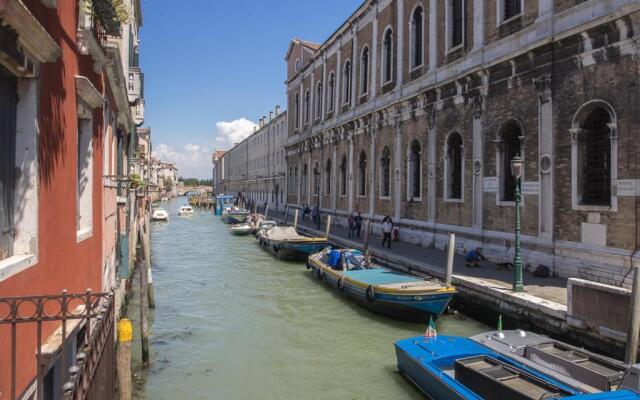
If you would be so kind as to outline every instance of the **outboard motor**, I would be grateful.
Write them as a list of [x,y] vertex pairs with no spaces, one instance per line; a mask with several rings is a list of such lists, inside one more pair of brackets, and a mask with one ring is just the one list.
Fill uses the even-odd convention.
[[622,381],[620,385],[620,389],[627,389],[636,392],[640,393],[640,364],[634,364],[629,367],[625,373],[623,377]]

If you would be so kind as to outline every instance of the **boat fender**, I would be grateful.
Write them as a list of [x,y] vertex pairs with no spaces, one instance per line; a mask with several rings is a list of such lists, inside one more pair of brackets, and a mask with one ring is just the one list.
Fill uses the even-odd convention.
[[323,279],[324,281],[324,275],[325,275],[324,271],[320,268],[319,267],[316,271],[317,278],[322,281]]
[[311,269],[311,266],[310,261],[307,261],[306,264],[306,269],[309,270]]
[[340,277],[337,282],[337,286],[338,290],[342,293],[344,292],[344,277]]
[[366,290],[366,297],[369,302],[372,303],[375,301],[375,291],[372,285],[369,285]]

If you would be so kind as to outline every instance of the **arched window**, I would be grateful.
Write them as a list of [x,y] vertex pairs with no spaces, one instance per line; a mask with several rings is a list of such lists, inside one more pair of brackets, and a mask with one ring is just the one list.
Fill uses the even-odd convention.
[[319,195],[320,187],[320,175],[321,175],[319,166],[317,160],[314,164],[313,173],[314,177],[313,182],[313,190],[314,196],[318,196]]
[[381,184],[380,193],[381,197],[390,197],[390,168],[391,154],[389,148],[385,146],[382,152],[382,155],[380,160],[381,164],[381,173],[380,180],[381,178],[380,186]]
[[346,156],[343,156],[342,161],[340,167],[340,194],[344,197],[347,193],[347,160]]
[[411,57],[412,64],[410,65],[414,68],[423,64],[423,55],[424,43],[423,39],[424,15],[423,8],[419,5],[413,12],[411,20],[411,44],[412,48]]
[[422,181],[421,176],[422,172],[421,157],[421,147],[420,142],[416,139],[414,139],[409,146],[407,176],[408,180],[407,182],[408,196],[410,200],[419,199],[421,198]]
[[383,75],[382,73],[383,80],[383,84],[392,81],[393,57],[393,34],[391,28],[390,28],[385,31],[383,42],[382,67]]
[[302,194],[305,195],[307,194],[308,184],[308,166],[309,165],[305,164],[303,166],[302,173],[301,186]]
[[364,47],[362,53],[360,66],[361,70],[360,79],[360,91],[362,95],[368,93],[369,79],[369,51],[368,47]]
[[297,60],[296,58],[295,65],[295,72],[298,72],[299,71],[301,67],[301,63],[299,57]]
[[322,82],[318,82],[316,90],[316,94],[315,99],[316,103],[315,114],[315,118],[318,119],[321,117],[322,113]]
[[447,199],[460,200],[462,199],[463,178],[463,165],[464,161],[463,156],[463,142],[462,135],[458,132],[453,132],[449,134],[446,142],[445,157],[445,195]]
[[612,114],[603,107],[595,107],[584,113],[577,136],[577,155],[579,194],[580,204],[594,206],[611,206],[612,158],[611,146],[612,136]]
[[366,154],[363,150],[359,155],[358,170],[358,196],[366,196],[366,187],[367,165]]
[[296,93],[295,96],[295,112],[294,117],[295,125],[294,123],[295,128],[299,128],[300,124],[299,122],[300,110],[300,104],[299,93]]
[[331,193],[331,186],[332,182],[331,178],[332,174],[332,164],[331,159],[328,159],[326,163],[325,170],[325,191],[326,195],[330,195]]
[[305,124],[309,122],[310,114],[310,92],[311,91],[307,90],[305,96],[304,105],[304,109],[305,115],[304,120]]
[[343,92],[343,103],[347,105],[350,101],[351,93],[351,63],[348,59],[344,66]]
[[328,111],[333,111],[334,107],[335,99],[335,73],[331,72],[329,79],[329,84],[328,91],[329,89],[328,98]]
[[511,162],[515,156],[522,156],[521,149],[521,143],[522,131],[519,124],[511,120],[501,128],[500,137],[501,186],[500,191],[502,201],[515,201],[515,196],[516,180],[513,176],[511,170]]

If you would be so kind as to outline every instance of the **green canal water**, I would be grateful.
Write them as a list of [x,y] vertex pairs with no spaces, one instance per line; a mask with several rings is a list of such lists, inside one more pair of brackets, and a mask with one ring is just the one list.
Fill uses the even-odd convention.
[[[172,217],[168,223],[152,223],[152,256],[156,306],[151,322],[151,368],[138,373],[137,399],[164,399],[418,399],[423,398],[396,370],[393,342],[398,339],[423,334],[425,325],[404,323],[378,316],[350,302],[313,278],[302,263],[288,263],[277,260],[259,248],[252,236],[233,237],[221,220],[210,213],[200,212],[195,217],[177,217],[177,210],[185,198],[166,203]],[[437,321],[438,334],[469,335],[488,330],[486,326],[460,315],[445,315]],[[129,314],[136,314],[134,301]]]

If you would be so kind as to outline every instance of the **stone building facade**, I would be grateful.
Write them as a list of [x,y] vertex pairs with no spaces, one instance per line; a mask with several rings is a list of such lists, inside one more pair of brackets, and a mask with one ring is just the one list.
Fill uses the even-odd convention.
[[640,263],[640,228],[638,222],[640,183],[638,34],[640,27],[640,2],[629,0],[612,1],[522,0],[367,0],[321,45],[293,39],[286,54],[289,139],[287,143],[287,202],[292,205],[320,203],[322,209],[343,221],[349,213],[359,211],[378,222],[388,214],[400,228],[402,239],[443,249],[449,232],[456,233],[459,253],[479,245],[492,261],[513,260],[514,198],[516,182],[510,171],[510,162],[516,154],[524,158],[522,217],[524,260],[528,268],[547,265],[555,275],[587,278],[618,285],[629,283],[631,266]]
[[234,194],[261,206],[266,203],[270,204],[271,209],[283,210],[286,201],[285,194],[285,171],[286,167],[285,146],[288,134],[287,127],[287,111],[280,113],[280,107],[276,106],[275,111],[269,112],[269,117],[263,116],[260,120],[260,124],[250,136],[219,157],[213,157],[216,174],[214,189],[216,193]]

